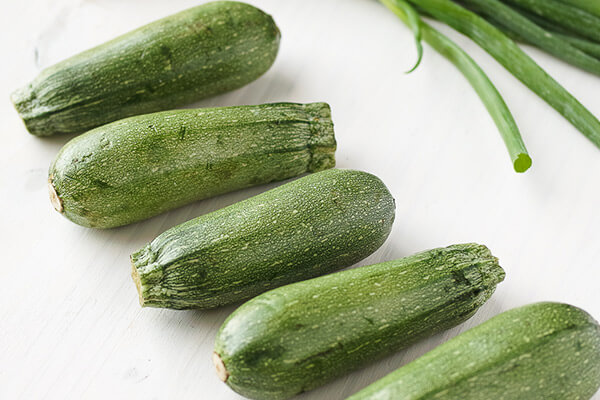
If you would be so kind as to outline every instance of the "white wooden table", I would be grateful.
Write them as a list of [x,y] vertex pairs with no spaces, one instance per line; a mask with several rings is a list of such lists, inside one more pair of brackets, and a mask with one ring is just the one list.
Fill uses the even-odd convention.
[[[242,89],[202,102],[198,106],[249,104],[277,101],[326,101],[331,103],[339,147],[338,166],[369,171],[383,178],[398,202],[395,229],[386,244],[362,264],[402,257],[424,249],[470,241],[486,243],[499,258],[508,275],[491,300],[469,322],[304,395],[302,399],[342,399],[457,334],[509,308],[541,300],[563,301],[579,306],[600,319],[600,151],[472,43],[452,31],[451,35],[481,63],[500,89],[514,113],[535,163],[527,174],[515,175],[493,122],[464,78],[444,59],[426,45],[423,63],[415,73],[404,75],[416,58],[412,36],[403,24],[374,0],[251,0],[274,17],[284,35],[276,65],[261,79]],[[9,101],[9,93],[35,76],[40,69],[138,26],[199,3],[193,0],[25,0],[0,3],[2,65],[0,77],[0,249],[0,399],[54,399],[109,398],[158,399],[239,399],[215,375],[210,357],[217,329],[234,307],[208,311],[176,311],[140,308],[130,273],[129,254],[169,227],[263,191],[265,187],[242,191],[194,204],[131,226],[107,231],[90,230],[73,224],[52,210],[46,191],[47,167],[68,136],[41,139],[29,136]],[[600,116],[600,80],[530,48],[526,50],[596,114]]]

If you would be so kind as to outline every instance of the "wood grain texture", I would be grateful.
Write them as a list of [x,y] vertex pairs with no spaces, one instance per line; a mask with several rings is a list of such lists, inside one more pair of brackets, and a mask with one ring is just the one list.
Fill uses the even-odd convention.
[[[338,400],[348,396],[460,332],[510,308],[537,301],[551,300],[573,303],[600,319],[599,264],[600,152],[564,120],[468,40],[444,28],[440,28],[468,50],[494,80],[515,115],[535,164],[522,177],[513,172],[493,122],[466,81],[447,61],[426,46],[422,66],[409,76],[403,74],[415,60],[413,36],[392,14],[373,0],[253,0],[249,1],[272,15],[282,31],[281,50],[273,68],[257,81],[240,90],[193,105],[199,107],[290,101],[301,102],[326,101],[331,104],[338,142],[338,167],[366,170],[382,178],[397,200],[397,216],[392,234],[384,246],[360,265],[402,257],[424,249],[471,241],[487,244],[508,274],[493,297],[476,316],[461,326],[302,396],[300,400]],[[0,239],[4,256],[0,271],[0,398],[123,398],[240,399],[216,377],[211,359],[216,331],[234,307],[202,312],[141,309],[131,277],[128,255],[169,227],[265,190],[259,187],[203,201],[134,225],[110,231],[94,231],[71,224],[52,209],[46,189],[47,167],[69,136],[42,139],[29,136],[10,102],[8,94],[34,77],[42,68],[148,22],[198,4],[191,0],[158,1],[30,0],[26,2],[3,2],[0,6],[0,21],[6,34],[0,43],[3,54],[11,54],[10,62],[3,63],[0,105]],[[600,116],[600,80],[528,47],[526,51],[596,114]]]

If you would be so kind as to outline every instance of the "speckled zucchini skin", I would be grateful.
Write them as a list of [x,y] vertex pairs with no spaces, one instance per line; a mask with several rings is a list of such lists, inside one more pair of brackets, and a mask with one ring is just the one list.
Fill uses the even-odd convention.
[[377,177],[364,172],[349,170],[328,170],[304,177],[238,203],[192,220],[168,230],[132,256],[133,269],[132,274],[137,285],[142,305],[180,309],[191,308],[210,308],[243,300],[278,286],[328,273],[353,264],[368,256],[383,244],[391,229],[395,212],[394,200],[386,187]]
[[49,170],[50,193],[55,208],[75,223],[88,227],[109,228],[127,224],[147,218],[194,201],[242,188],[284,179],[335,166],[334,154],[336,146],[329,105],[322,103],[300,104],[288,103],[189,110],[177,110],[132,117],[97,128],[73,139],[63,147]]
[[61,62],[42,71],[32,82],[13,93],[12,100],[30,133],[41,136],[63,133],[81,133],[95,127],[126,117],[174,108],[214,95],[241,87],[256,79],[270,68],[278,52],[280,33],[272,18],[260,10],[248,4],[229,1],[219,1],[198,6],[156,21]]
[[353,400],[486,400],[494,399],[513,400],[589,400],[600,386],[600,325],[589,315],[580,309],[569,305],[556,303],[537,303],[505,312],[443,344],[420,358],[395,371],[349,398]]
[[285,399],[319,386],[350,371],[401,349],[418,340],[454,326],[468,319],[493,293],[497,284],[503,280],[504,272],[485,245],[463,244],[423,252],[406,258],[337,273],[272,290],[249,301],[236,310],[224,323],[217,336],[215,350],[218,365],[220,359],[227,372],[219,374],[234,391],[253,399]]

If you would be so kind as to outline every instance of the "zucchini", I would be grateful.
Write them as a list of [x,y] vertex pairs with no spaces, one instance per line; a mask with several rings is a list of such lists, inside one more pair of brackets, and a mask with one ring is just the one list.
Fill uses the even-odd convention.
[[110,228],[138,221],[197,200],[246,187],[289,178],[308,172],[314,172],[335,166],[335,141],[329,105],[323,103],[301,104],[279,103],[275,104],[189,110],[177,110],[132,117],[97,128],[73,139],[63,147],[49,170],[49,188],[51,200],[55,208],[73,222],[87,227]]
[[213,359],[219,376],[234,390],[244,396],[255,399],[284,399],[314,388],[365,364],[406,347],[413,342],[454,326],[468,319],[493,293],[497,284],[503,280],[504,272],[485,245],[463,244],[427,251],[402,259],[350,270],[282,287],[263,294],[249,301],[236,310],[224,323],[218,332]]
[[218,1],[194,7],[151,23],[63,61],[44,70],[30,83],[13,93],[12,100],[30,133],[41,137],[59,133],[81,133],[95,127],[126,117],[175,108],[214,95],[239,88],[255,80],[270,68],[278,52],[280,33],[272,18],[260,10],[248,4],[230,1]]
[[353,400],[410,400],[441,399],[481,400],[498,399],[510,400],[555,399],[590,399],[600,386],[600,326],[592,317],[582,310],[569,305],[556,303],[537,303],[505,312],[447,342],[414,361],[395,371],[349,398]]
[[246,299],[278,286],[328,273],[353,264],[368,256],[383,244],[390,232],[394,218],[395,209],[394,200],[385,185],[376,177],[365,172],[333,169],[312,174],[209,214],[204,215],[168,230],[132,256],[132,275],[138,289],[141,306],[163,307],[178,309],[216,307]]

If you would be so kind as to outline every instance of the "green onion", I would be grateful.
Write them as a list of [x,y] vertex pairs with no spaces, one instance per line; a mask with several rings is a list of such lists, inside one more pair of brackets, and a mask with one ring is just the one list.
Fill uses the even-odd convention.
[[521,14],[531,21],[535,23],[539,26],[545,29],[554,33],[560,33],[565,35],[582,38],[582,36],[574,32],[567,28],[563,27],[536,14],[520,8],[514,7],[513,9]]
[[540,16],[548,21],[563,27],[567,28],[571,31],[600,43],[600,17],[581,9],[565,3],[559,0],[503,0],[506,2],[522,8]]
[[557,33],[555,35],[570,43],[574,46],[585,52],[589,55],[594,57],[600,60],[600,44],[584,39],[569,36]]
[[495,21],[527,42],[536,46],[559,58],[580,68],[598,75],[600,75],[600,60],[593,57],[556,35],[542,28],[508,6],[497,0],[461,0],[461,3],[466,4],[469,8],[476,7],[475,11],[486,19]]
[[585,11],[598,17],[600,17],[600,1],[596,0],[559,0],[563,3],[568,4],[575,7]]
[[600,121],[574,97],[540,67],[526,54],[520,49],[518,45],[499,30],[482,18],[449,0],[408,0],[412,3],[416,4],[438,20],[443,22],[460,32],[468,36],[491,55],[510,72],[560,113],[597,146],[600,147]]
[[[556,36],[570,43],[581,50],[594,57],[600,60],[600,44],[584,38],[570,31],[544,19],[541,17],[518,8],[514,8],[513,10],[519,13],[537,25]],[[507,27],[499,26],[494,20],[492,16],[488,21],[507,33],[510,35],[517,35],[513,32],[505,31]],[[519,37],[515,39],[524,42],[528,42],[524,39]],[[480,10],[473,8],[473,10],[479,13]]]
[[[479,96],[499,129],[507,148],[516,172],[524,172],[530,167],[532,163],[521,137],[519,130],[510,111],[498,91],[483,71],[467,53],[440,32],[417,18],[416,22],[419,26],[418,31],[420,31],[424,40],[436,50],[454,64],[468,80]],[[380,0],[384,5],[392,11],[415,32],[415,20],[408,16],[411,12],[416,13],[409,4],[402,0]]]
[[[552,35],[561,39],[569,43],[573,46],[584,52],[588,55],[600,61],[600,45],[585,39],[583,39],[552,31],[547,31]],[[526,44],[532,45],[532,43],[500,23],[492,17],[488,17],[487,21],[501,31],[512,40]],[[477,10],[477,8],[469,6],[468,8],[477,13],[483,16],[483,13]]]
[[404,1],[388,0],[382,0],[382,2],[387,8],[394,7],[400,8],[405,18],[403,20],[408,27],[412,30],[414,36],[418,54],[418,58],[416,64],[406,73],[410,73],[417,69],[420,64],[422,59],[423,51],[421,40],[422,40],[421,25],[421,20],[419,14],[409,4]]

